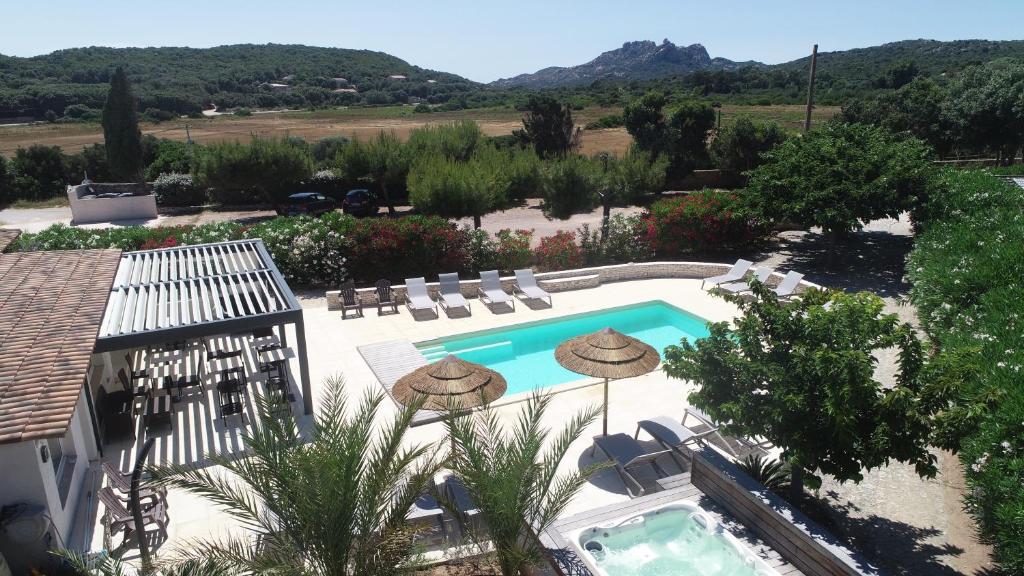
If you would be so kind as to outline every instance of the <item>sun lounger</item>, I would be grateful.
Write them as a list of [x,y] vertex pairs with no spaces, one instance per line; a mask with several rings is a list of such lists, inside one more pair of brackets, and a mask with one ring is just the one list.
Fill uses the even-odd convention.
[[[704,436],[717,436],[723,446],[735,457],[739,457],[739,455],[733,447],[720,432],[720,424],[714,420],[711,416],[695,406],[688,406],[685,411],[682,423],[684,426],[687,419],[692,417],[708,429],[700,433]],[[736,441],[740,444],[749,448],[755,448],[763,450],[772,446],[771,442],[752,438],[740,437],[735,437]]]
[[437,488],[432,479],[426,490],[419,495],[406,514],[406,521],[415,527],[418,533],[420,528],[429,526],[436,523],[441,532],[441,539],[447,538],[447,528],[444,519],[444,511],[435,496]]
[[423,277],[418,278],[408,278],[405,280],[406,288],[406,299],[407,307],[412,311],[432,309],[437,313],[437,303],[430,297]]
[[[748,281],[740,281],[739,282],[735,282],[717,285],[717,288],[729,294],[738,294],[752,290]],[[755,274],[754,278],[762,283],[766,282],[773,273],[774,272],[771,268],[765,267],[760,267]]]
[[471,312],[470,304],[464,297],[461,291],[459,278],[457,273],[439,274],[439,294],[441,298],[441,306],[447,311],[454,307],[457,308],[464,308],[467,312]]
[[713,287],[718,285],[742,280],[747,272],[753,264],[750,260],[738,259],[729,271],[724,274],[703,279],[701,287],[709,286]]
[[697,432],[673,418],[666,416],[658,416],[653,418],[639,421],[634,438],[638,438],[640,431],[644,431],[666,448],[674,451],[686,458],[690,458],[690,451],[686,446],[698,443],[707,435],[714,433],[714,431]]
[[454,509],[463,528],[474,534],[481,534],[485,532],[486,528],[481,511],[472,499],[462,480],[454,475],[449,475],[445,480],[443,490],[449,506]]
[[783,279],[778,286],[773,289],[777,297],[783,299],[787,299],[795,295],[795,291],[799,284],[803,280],[803,275],[794,271],[790,271]]
[[478,289],[480,300],[488,305],[504,303],[509,303],[514,310],[515,304],[515,299],[506,292],[502,287],[498,270],[480,272],[480,285]]
[[525,269],[515,270],[515,274],[514,293],[519,293],[528,299],[547,299],[550,305],[552,302],[550,294],[539,287],[531,269]]
[[635,497],[645,494],[645,488],[630,471],[637,467],[649,464],[660,478],[667,476],[665,472],[657,463],[656,459],[660,456],[670,454],[671,450],[667,449],[653,452],[646,451],[638,441],[627,434],[619,433],[605,436],[595,436],[591,455],[598,447],[614,465],[615,469],[624,483],[630,497]]

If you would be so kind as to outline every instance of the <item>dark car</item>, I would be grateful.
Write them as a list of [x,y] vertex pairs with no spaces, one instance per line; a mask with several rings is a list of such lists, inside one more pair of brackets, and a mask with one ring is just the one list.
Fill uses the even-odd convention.
[[379,204],[376,195],[366,189],[354,189],[347,192],[342,204],[342,208],[345,213],[355,216],[368,216],[377,215],[379,208]]
[[337,201],[318,192],[301,192],[290,195],[285,202],[278,207],[277,212],[282,215],[289,216],[304,215],[317,216],[337,209]]

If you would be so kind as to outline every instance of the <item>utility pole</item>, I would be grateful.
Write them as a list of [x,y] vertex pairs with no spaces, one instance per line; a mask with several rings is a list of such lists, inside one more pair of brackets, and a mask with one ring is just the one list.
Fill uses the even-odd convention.
[[811,117],[813,105],[814,89],[816,70],[817,50],[819,45],[815,44],[813,47],[811,58],[808,91],[804,129],[805,133],[810,131],[811,124]]

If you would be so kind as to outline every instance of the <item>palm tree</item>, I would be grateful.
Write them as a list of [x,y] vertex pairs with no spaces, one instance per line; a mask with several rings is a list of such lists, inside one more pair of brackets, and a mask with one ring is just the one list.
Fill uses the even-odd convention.
[[307,443],[300,435],[289,411],[274,410],[269,401],[260,398],[258,424],[243,439],[251,455],[237,460],[219,453],[210,458],[218,467],[203,468],[168,466],[151,470],[155,481],[202,496],[221,508],[251,532],[249,536],[197,541],[181,551],[182,556],[207,558],[236,567],[242,572],[327,576],[393,574],[404,571],[413,555],[412,533],[405,523],[405,514],[439,468],[432,445],[403,446],[403,438],[419,405],[413,402],[375,434],[373,422],[384,396],[368,392],[350,415],[341,377],[327,379],[327,392]]
[[473,415],[456,416],[451,410],[446,421],[449,432],[457,444],[449,465],[461,479],[487,524],[488,537],[493,543],[500,568],[503,576],[518,576],[543,559],[543,550],[535,535],[549,527],[562,512],[593,472],[604,466],[598,465],[559,476],[555,473],[570,446],[600,414],[599,407],[591,407],[575,415],[546,447],[551,432],[541,424],[552,397],[535,393],[525,404],[513,425],[507,428],[499,423],[497,416],[489,406]]
[[150,576],[235,576],[240,573],[228,565],[209,559],[190,559],[171,564],[161,564],[155,569],[148,571],[137,571],[129,567],[118,558],[109,555],[94,559],[87,558],[78,552],[67,549],[61,549],[52,553],[64,560],[70,567],[74,573],[80,576],[135,576],[139,574],[146,574]]

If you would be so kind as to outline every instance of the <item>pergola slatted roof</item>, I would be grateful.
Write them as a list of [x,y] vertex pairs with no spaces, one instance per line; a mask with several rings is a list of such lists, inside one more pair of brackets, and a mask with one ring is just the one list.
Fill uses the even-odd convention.
[[258,328],[282,327],[286,324],[295,324],[305,412],[312,413],[302,309],[260,239],[245,240],[123,253],[110,291],[95,347],[95,352],[108,352],[224,334],[248,333]]
[[97,351],[108,351],[212,334],[245,331],[253,328],[294,322],[301,310],[294,296],[259,239],[123,253],[117,272],[97,339]]

